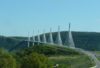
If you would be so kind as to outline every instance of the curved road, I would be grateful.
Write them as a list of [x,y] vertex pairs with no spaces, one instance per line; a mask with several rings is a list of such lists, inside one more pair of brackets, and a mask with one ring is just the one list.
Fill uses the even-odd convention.
[[84,50],[79,48],[75,48],[75,50],[82,52],[85,54],[88,54],[86,55],[90,56],[91,59],[94,60],[94,61],[96,65],[94,68],[100,68],[100,61],[96,58],[95,54],[91,53],[92,52],[86,51]]

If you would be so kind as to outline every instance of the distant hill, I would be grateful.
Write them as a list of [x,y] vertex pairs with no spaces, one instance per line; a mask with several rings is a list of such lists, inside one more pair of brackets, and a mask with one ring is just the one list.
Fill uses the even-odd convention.
[[[86,50],[100,50],[100,33],[94,32],[72,32],[73,39],[76,47],[85,49]],[[62,31],[61,34],[62,40],[64,45],[67,45],[68,37],[68,32],[66,31]],[[56,37],[57,32],[53,32],[53,39],[56,44],[56,39],[57,35]],[[46,37],[47,35],[47,39],[49,42],[48,38],[49,36],[47,32]]]
[[16,38],[7,37],[3,36],[0,36],[0,47],[3,48],[9,49],[16,46],[16,45],[21,41],[16,39]]
[[[92,32],[72,32],[74,42],[76,47],[85,49],[86,50],[100,50],[100,33]],[[69,39],[65,39],[67,38],[68,38],[68,32],[63,31],[62,33],[61,31],[61,36],[64,44],[65,43],[66,43],[67,40]],[[55,37],[55,33],[53,36]],[[65,42],[64,39],[65,40],[66,40]]]
[[[86,50],[100,50],[100,33],[92,32],[72,32],[74,42],[76,47],[85,49]],[[27,37],[10,37],[0,36],[0,47],[8,49],[13,49],[15,47],[19,48],[18,47],[20,48],[27,47],[27,41],[24,40],[27,40]],[[61,34],[62,39],[63,43],[63,44],[67,46],[68,36],[68,32],[62,31]],[[56,32],[53,32],[53,39],[56,44]],[[47,32],[46,35],[47,39],[49,42],[49,38],[48,40],[49,36]],[[42,34],[41,37],[42,39]]]
[[73,32],[73,36],[76,47],[82,48],[88,50],[100,50],[100,33],[92,32]]
[[[86,50],[93,50],[91,51],[96,50],[100,50],[100,33],[94,32],[77,32],[73,31],[72,34],[74,42],[76,47],[85,49]],[[64,45],[68,46],[67,41],[68,43],[68,32],[66,31],[62,31],[61,34],[62,41]],[[53,32],[53,37],[54,43],[56,43],[56,39],[57,35],[56,36],[57,32]],[[50,41],[48,39],[49,35],[47,32],[46,36],[48,41]],[[42,35],[41,36],[42,38]]]

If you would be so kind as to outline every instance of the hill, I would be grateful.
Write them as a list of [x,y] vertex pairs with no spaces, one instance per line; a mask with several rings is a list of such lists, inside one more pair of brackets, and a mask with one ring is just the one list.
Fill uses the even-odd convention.
[[[76,47],[81,48],[86,50],[90,50],[95,51],[93,50],[100,51],[100,33],[92,32],[72,32],[74,42]],[[8,50],[18,46],[19,47],[20,45],[22,49],[24,45],[26,48],[27,44],[27,40],[26,42],[24,41],[28,39],[26,38],[28,37],[16,37],[18,36],[14,37],[10,37],[0,36],[0,47],[2,47],[8,49]],[[68,37],[68,32],[62,31],[61,34],[62,40],[64,45],[69,46],[67,45]],[[53,38],[55,44],[56,42],[56,32],[53,32]],[[49,37],[48,33],[46,33],[47,41],[49,41],[48,38]],[[40,37],[42,38],[42,33]],[[35,36],[36,40],[37,40],[37,39]]]
[[[96,50],[99,51],[100,49],[100,33],[94,32],[72,32],[73,39],[75,44],[75,47],[80,48],[87,50],[92,50],[92,51]],[[63,44],[69,46],[67,45],[68,37],[68,32],[62,31],[61,34],[61,36]],[[56,44],[56,36],[57,38],[56,34],[58,33],[54,32],[53,35],[53,39]],[[46,35],[48,39],[48,32]]]
[[35,53],[46,55],[44,56],[48,57],[49,61],[50,61],[51,65],[56,66],[54,65],[58,64],[58,67],[56,68],[88,68],[94,66],[94,62],[86,55],[82,53],[76,51],[72,49],[63,47],[50,45],[44,44],[40,45],[42,44],[38,45],[35,45],[28,48],[21,49],[20,51],[16,52],[16,56],[17,55],[22,57],[26,55],[29,55],[33,52],[37,52]]
[[[91,51],[98,50],[96,51],[100,50],[100,33],[94,32],[74,32],[73,30],[72,34],[75,45],[75,47],[80,48],[87,50],[93,50]],[[64,45],[67,45],[68,37],[68,32],[62,31],[61,34],[62,40]],[[56,41],[56,32],[54,32],[53,35],[53,39],[55,42],[56,43],[55,39]]]
[[7,37],[3,36],[0,36],[0,48],[11,49],[11,48],[16,46],[16,45],[21,41],[16,39],[16,38]]
[[93,50],[99,51],[100,49],[100,33],[92,32],[73,32],[73,36],[74,42],[76,47],[81,48],[86,50],[90,50],[95,51]]

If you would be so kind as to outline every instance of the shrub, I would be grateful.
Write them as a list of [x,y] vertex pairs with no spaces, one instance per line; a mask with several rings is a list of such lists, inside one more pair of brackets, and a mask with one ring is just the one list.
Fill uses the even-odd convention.
[[13,56],[3,49],[0,49],[0,68],[16,68],[16,61],[13,57]]
[[48,58],[43,55],[41,55],[36,53],[32,53],[29,55],[27,55],[22,58],[21,63],[21,68],[51,68],[51,65],[48,63],[51,62],[47,59]]

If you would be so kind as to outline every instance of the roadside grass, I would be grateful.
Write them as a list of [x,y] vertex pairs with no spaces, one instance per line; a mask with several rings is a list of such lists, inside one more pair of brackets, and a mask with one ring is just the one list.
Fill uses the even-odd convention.
[[96,56],[99,61],[100,61],[100,56]]
[[100,62],[100,51],[95,51],[93,52]]
[[52,61],[53,65],[59,64],[57,65],[60,65],[56,68],[88,68],[94,66],[94,63],[91,62],[93,62],[88,56],[84,55],[76,55],[72,56],[52,56],[48,58]]

